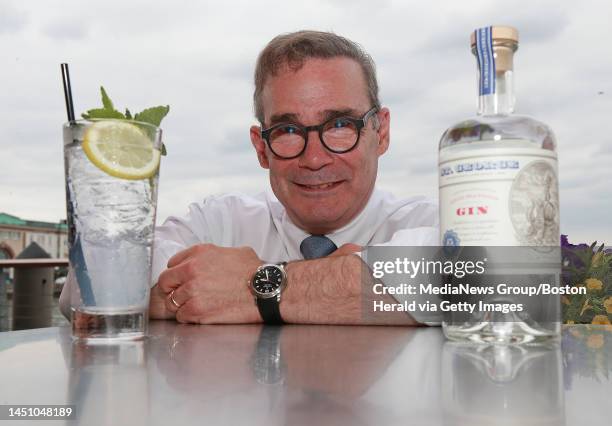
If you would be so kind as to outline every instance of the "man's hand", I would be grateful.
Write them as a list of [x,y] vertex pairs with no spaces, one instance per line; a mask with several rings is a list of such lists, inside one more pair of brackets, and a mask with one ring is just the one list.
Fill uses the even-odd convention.
[[151,288],[149,308],[149,317],[152,319],[175,319],[175,312],[171,311],[166,307],[166,302],[167,296],[160,288],[157,284]]
[[[248,285],[250,279],[262,262],[251,248],[226,248],[208,244],[200,244],[179,252],[168,261],[168,268],[160,275],[158,283],[152,290],[158,289],[164,296],[165,308],[168,312],[175,313],[177,322],[206,324],[219,323],[249,323],[262,322]],[[171,297],[181,307],[177,307],[172,301]]]

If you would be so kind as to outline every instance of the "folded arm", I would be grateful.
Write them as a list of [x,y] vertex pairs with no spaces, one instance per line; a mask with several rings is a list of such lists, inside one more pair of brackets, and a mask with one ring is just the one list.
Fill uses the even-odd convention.
[[287,269],[289,286],[282,296],[281,313],[285,321],[292,323],[313,324],[342,324],[353,325],[360,324],[417,325],[416,321],[405,313],[373,313],[372,308],[372,300],[381,300],[387,303],[395,303],[394,299],[387,295],[383,297],[373,294],[372,289],[373,279],[367,266],[358,256],[350,254],[334,256],[315,260],[291,263]]
[[[243,323],[262,322],[248,284],[255,270],[263,263],[251,248],[226,248],[208,244],[201,244],[182,251],[170,259],[167,269],[161,273],[158,283],[152,288],[150,317],[160,319],[176,318],[178,322],[195,323]],[[404,313],[373,313],[371,309],[373,297],[370,272],[361,259],[353,253],[355,245],[342,246],[333,256],[314,260],[290,262],[286,267],[288,278],[288,286],[281,296],[280,310],[284,320],[289,323],[316,324],[392,324],[417,325],[416,321]],[[181,307],[177,307],[170,301],[170,295],[174,290],[173,298]],[[389,300],[381,299],[387,302],[394,302],[391,296],[385,296]]]

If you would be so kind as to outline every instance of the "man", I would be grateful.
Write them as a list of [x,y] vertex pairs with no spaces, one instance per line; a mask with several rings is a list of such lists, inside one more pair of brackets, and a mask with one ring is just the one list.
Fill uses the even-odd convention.
[[[154,277],[157,284],[152,288],[150,318],[171,318],[188,323],[245,323],[265,321],[270,322],[342,324],[375,323],[417,323],[407,315],[388,317],[364,315],[364,301],[369,296],[361,283],[362,261],[355,253],[364,246],[382,244],[413,245],[437,245],[437,206],[422,199],[400,200],[375,189],[378,160],[388,149],[390,138],[390,112],[380,106],[374,62],[357,44],[331,33],[303,31],[276,37],[267,45],[258,58],[255,74],[254,110],[261,126],[251,126],[250,137],[261,167],[268,169],[272,193],[251,197],[235,194],[207,197],[203,203],[191,205],[187,217],[180,219],[172,217],[156,230]],[[264,310],[250,289],[258,268],[265,263],[285,262],[286,283],[279,302],[274,298],[275,316]],[[305,253],[309,245],[328,245],[329,256],[309,260],[303,258],[321,256]]]
[[[259,126],[251,126],[250,137],[261,167],[268,169],[272,191],[251,197],[239,194],[209,196],[201,203],[192,203],[186,218],[171,217],[156,230],[150,317],[189,323],[256,323],[381,324],[418,324],[410,315],[368,315],[371,287],[362,285],[363,263],[356,253],[367,245],[436,245],[438,237],[436,204],[421,198],[399,200],[375,188],[379,157],[388,150],[390,138],[390,111],[380,105],[374,63],[368,54],[353,42],[332,33],[301,31],[276,37],[262,51],[256,64],[254,103]],[[382,300],[395,302],[388,294]],[[264,263],[277,264],[261,268]]]

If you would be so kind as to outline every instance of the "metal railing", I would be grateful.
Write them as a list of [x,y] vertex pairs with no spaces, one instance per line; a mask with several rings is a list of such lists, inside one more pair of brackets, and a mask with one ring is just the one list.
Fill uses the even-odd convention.
[[68,258],[51,259],[46,258],[42,259],[4,259],[0,260],[0,268],[21,268],[44,267],[67,267],[69,263]]

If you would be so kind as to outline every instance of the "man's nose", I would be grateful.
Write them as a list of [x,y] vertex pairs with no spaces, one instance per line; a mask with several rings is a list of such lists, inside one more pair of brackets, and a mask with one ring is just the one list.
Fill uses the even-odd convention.
[[299,158],[299,166],[315,170],[317,170],[333,162],[333,153],[329,152],[323,145],[322,141],[320,140],[319,133],[315,130],[314,130],[307,133],[307,142],[305,150]]

